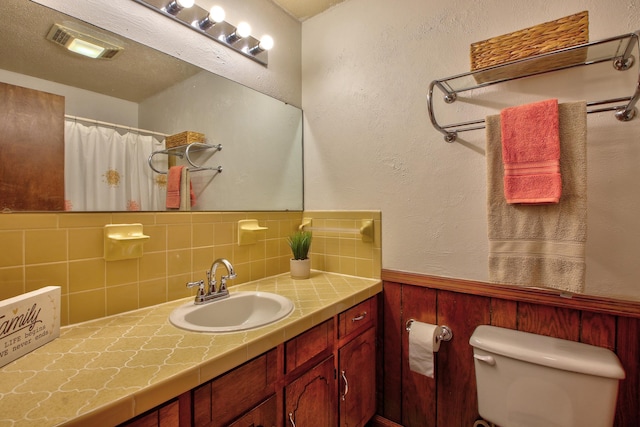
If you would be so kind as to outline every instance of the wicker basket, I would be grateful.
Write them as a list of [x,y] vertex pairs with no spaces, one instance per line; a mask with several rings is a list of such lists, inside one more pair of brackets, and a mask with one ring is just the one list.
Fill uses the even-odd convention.
[[[587,43],[589,38],[588,31],[589,22],[587,10],[576,14],[514,32],[471,44],[470,49],[471,71],[477,70],[581,44]],[[505,78],[516,77],[524,72],[529,73],[539,72],[558,67],[574,64],[585,60],[586,50],[581,49],[564,54],[551,57],[532,63],[523,64],[526,70],[509,67],[509,69],[493,70],[473,75],[478,83]]]
[[205,142],[205,134],[190,131],[186,131],[177,134],[166,137],[166,148],[172,148],[187,145],[191,143],[201,143]]

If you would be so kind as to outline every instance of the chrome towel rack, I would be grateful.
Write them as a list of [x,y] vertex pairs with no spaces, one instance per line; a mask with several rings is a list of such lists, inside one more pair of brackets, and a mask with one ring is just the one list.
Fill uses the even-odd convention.
[[[496,84],[541,74],[575,67],[611,61],[615,69],[621,71],[628,70],[634,65],[635,59],[632,53],[634,46],[640,56],[639,42],[640,30],[636,32],[587,43],[503,64],[432,81],[429,87],[427,99],[430,120],[434,128],[444,135],[444,140],[450,143],[456,141],[458,133],[475,130],[484,129],[486,120],[481,119],[445,125],[439,124],[435,116],[433,102],[434,88],[438,88],[444,95],[445,103],[450,104],[456,101],[458,94],[468,91]],[[636,114],[636,104],[640,98],[640,71],[633,96],[587,102],[587,113],[596,113],[615,110],[615,117],[622,122],[632,120]]]
[[190,156],[191,151],[211,150],[212,149],[218,151],[222,150],[222,144],[215,145],[204,143],[194,143],[196,142],[182,146],[174,147],[167,149],[152,152],[149,157],[148,160],[149,167],[155,172],[159,174],[167,174],[169,170],[165,171],[156,169],[153,164],[153,157],[159,154],[163,154],[173,156],[180,158],[185,158],[189,164],[189,170],[193,172],[210,170],[215,171],[218,173],[222,172],[222,166],[212,167],[201,166],[194,163]]

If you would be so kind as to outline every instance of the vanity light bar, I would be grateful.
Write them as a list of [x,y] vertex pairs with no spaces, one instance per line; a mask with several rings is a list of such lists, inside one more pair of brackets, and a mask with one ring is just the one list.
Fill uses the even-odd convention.
[[221,7],[215,6],[208,11],[193,3],[193,0],[133,0],[186,26],[265,66],[268,64],[268,51],[273,47],[274,41],[270,36],[266,35],[259,40],[250,35],[251,29],[247,23],[241,22],[236,27],[225,21],[225,13]]

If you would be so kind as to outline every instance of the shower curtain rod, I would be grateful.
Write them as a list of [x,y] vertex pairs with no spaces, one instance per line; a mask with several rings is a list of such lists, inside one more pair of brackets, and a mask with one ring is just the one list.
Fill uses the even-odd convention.
[[117,128],[125,130],[159,136],[167,138],[168,134],[151,131],[112,123],[86,118],[75,116],[65,114],[65,119],[73,120],[78,121],[82,121],[90,123],[104,126]]

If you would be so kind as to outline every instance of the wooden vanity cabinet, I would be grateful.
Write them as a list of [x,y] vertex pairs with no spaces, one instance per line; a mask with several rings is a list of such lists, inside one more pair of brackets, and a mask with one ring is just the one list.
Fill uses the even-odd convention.
[[308,330],[273,349],[238,367],[125,424],[128,427],[174,427],[199,426],[214,427],[221,426],[244,427],[334,427],[364,427],[375,414],[376,394],[375,378],[377,298],[373,297]]

